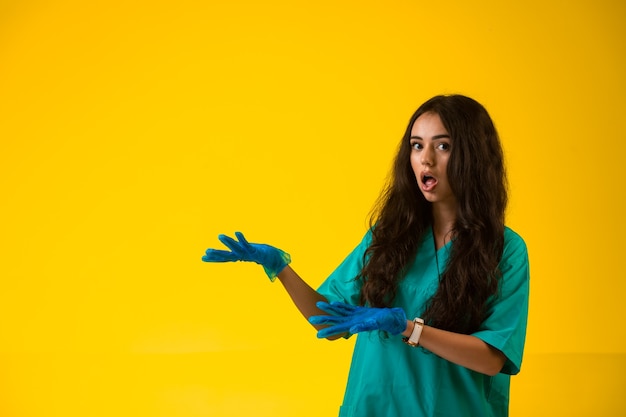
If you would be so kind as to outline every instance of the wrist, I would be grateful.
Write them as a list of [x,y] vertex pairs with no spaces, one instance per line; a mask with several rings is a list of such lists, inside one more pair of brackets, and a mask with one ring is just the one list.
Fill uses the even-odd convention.
[[411,320],[406,320],[407,327],[406,328],[402,333],[401,335],[404,337],[409,337],[412,333],[414,329],[415,323]]
[[285,268],[291,262],[291,258],[289,254],[279,249],[274,248],[276,251],[275,256],[268,261],[262,262],[264,261],[259,262],[262,266],[265,272],[269,279],[273,282],[276,278]]

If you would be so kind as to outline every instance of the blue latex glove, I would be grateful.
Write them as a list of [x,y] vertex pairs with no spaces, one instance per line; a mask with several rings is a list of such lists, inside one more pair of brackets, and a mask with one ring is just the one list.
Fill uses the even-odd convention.
[[342,334],[346,333],[353,334],[366,331],[379,330],[385,331],[393,335],[397,335],[403,332],[407,326],[407,320],[405,312],[402,308],[379,308],[356,306],[335,301],[330,303],[320,302],[316,304],[318,308],[330,314],[327,316],[322,315],[309,317],[309,323],[316,325],[331,325],[317,332],[317,338],[325,338],[332,335]]
[[212,249],[207,249],[205,255],[201,258],[205,262],[229,262],[242,261],[253,262],[262,265],[270,280],[274,281],[276,277],[291,261],[290,255],[279,249],[269,245],[261,244],[249,243],[241,232],[235,232],[238,241],[222,234],[217,237],[231,251]]

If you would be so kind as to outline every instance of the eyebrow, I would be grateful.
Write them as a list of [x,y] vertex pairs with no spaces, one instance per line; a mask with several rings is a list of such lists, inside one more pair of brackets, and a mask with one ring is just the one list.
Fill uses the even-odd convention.
[[[436,135],[432,137],[432,140],[445,139],[451,139],[450,135],[448,134],[439,134],[441,135]],[[410,139],[418,139],[423,140],[423,138],[419,136],[410,136],[409,140]]]

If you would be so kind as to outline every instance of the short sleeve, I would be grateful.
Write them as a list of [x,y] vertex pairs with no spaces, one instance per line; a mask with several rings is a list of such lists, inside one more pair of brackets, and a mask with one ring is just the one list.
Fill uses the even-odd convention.
[[500,263],[501,279],[500,290],[491,302],[487,313],[487,317],[477,332],[472,334],[485,342],[503,352],[507,360],[501,372],[507,374],[513,375],[519,372],[521,365],[526,333],[529,299],[529,265],[527,248],[522,238],[510,229],[506,227],[503,256]]
[[359,305],[360,289],[361,285],[359,281],[355,279],[363,269],[364,255],[372,240],[371,231],[368,231],[359,244],[342,262],[321,285],[318,289],[318,292],[325,297],[329,302],[338,301],[354,305]]

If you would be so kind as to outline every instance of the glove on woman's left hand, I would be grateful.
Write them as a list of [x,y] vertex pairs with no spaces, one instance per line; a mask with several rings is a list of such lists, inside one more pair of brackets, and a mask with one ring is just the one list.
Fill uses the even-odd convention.
[[201,258],[205,262],[232,262],[239,261],[254,262],[261,265],[272,282],[277,276],[291,261],[289,254],[275,247],[264,244],[249,243],[241,232],[236,232],[235,234],[238,240],[222,234],[217,237],[230,251],[214,249],[207,249],[205,255]]
[[352,334],[366,331],[379,330],[385,331],[393,335],[397,335],[406,330],[407,322],[406,314],[402,308],[379,308],[356,306],[335,301],[330,303],[320,302],[316,304],[318,308],[330,314],[327,316],[323,315],[313,316],[309,317],[308,321],[312,324],[317,325],[330,325],[317,333],[317,338],[324,338],[334,335],[347,333]]

